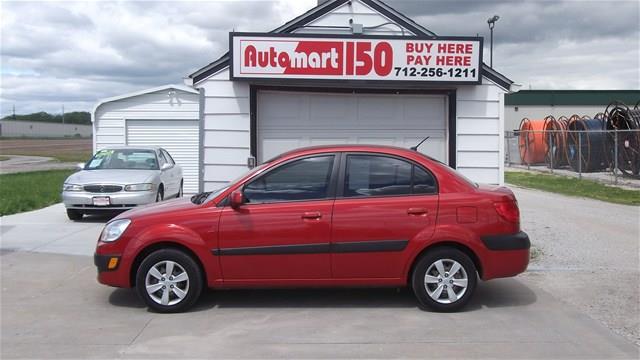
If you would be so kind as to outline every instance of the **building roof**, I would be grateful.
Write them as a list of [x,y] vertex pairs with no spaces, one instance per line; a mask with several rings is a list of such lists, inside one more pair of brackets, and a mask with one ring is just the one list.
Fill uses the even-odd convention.
[[159,86],[117,96],[101,99],[97,102],[93,109],[91,113],[91,121],[94,122],[95,113],[100,106],[107,103],[132,97],[151,93],[166,90],[170,90],[172,89],[194,94],[199,94],[198,90],[191,87],[185,85],[175,84],[168,84],[166,85]]
[[505,95],[505,105],[510,106],[523,105],[558,106],[573,106],[596,105],[605,106],[616,100],[624,103],[630,106],[634,106],[640,99],[640,90],[522,90],[515,93]]
[[[405,15],[397,11],[380,0],[359,0],[363,3],[377,11],[410,31],[415,35],[436,38],[436,34],[417,23]],[[271,33],[290,33],[318,18],[328,13],[351,0],[330,0],[320,4],[306,12],[270,32]],[[218,59],[189,75],[189,78],[193,79],[193,84],[197,84],[212,75],[229,66],[229,53],[227,52]],[[498,72],[484,63],[482,63],[482,75],[508,91],[513,81]]]

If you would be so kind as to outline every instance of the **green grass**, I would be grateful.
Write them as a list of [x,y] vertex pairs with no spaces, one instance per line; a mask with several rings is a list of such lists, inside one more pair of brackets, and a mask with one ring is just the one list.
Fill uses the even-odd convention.
[[509,184],[573,196],[585,197],[615,203],[629,205],[640,205],[640,190],[630,190],[604,185],[595,181],[570,177],[522,172],[505,172],[505,181]]
[[64,181],[74,170],[52,170],[50,171],[43,171],[0,175],[0,216],[18,213],[42,208],[57,203],[61,201],[61,195],[62,185]]
[[11,158],[9,157],[0,155],[0,161],[5,161]]

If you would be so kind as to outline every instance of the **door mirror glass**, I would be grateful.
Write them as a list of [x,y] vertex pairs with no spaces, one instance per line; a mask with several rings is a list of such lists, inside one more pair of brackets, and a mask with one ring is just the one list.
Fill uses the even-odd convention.
[[236,209],[240,207],[244,202],[244,197],[242,191],[238,190],[236,190],[231,193],[229,201],[230,206],[234,209]]

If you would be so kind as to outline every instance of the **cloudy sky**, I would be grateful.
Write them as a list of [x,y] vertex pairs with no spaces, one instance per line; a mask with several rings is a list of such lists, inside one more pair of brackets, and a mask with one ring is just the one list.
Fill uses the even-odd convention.
[[[170,83],[181,83],[183,77],[213,60],[226,51],[229,31],[268,31],[314,6],[318,0],[212,1],[188,2],[177,1],[23,2],[0,1],[1,44],[0,85],[0,116],[10,115],[15,104],[16,114],[39,111],[60,112],[63,103],[66,111],[91,109],[97,99]],[[494,68],[528,89],[640,89],[640,0],[610,0],[606,1],[574,0],[563,1],[543,0],[518,1],[514,0],[385,0],[389,4],[439,35],[481,35],[488,39],[489,34],[486,19],[495,14],[501,15],[495,29]]]

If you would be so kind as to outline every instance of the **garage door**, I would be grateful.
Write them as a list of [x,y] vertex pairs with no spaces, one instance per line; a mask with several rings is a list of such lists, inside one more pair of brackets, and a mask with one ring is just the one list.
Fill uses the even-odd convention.
[[198,192],[199,156],[199,130],[198,121],[172,120],[127,120],[127,145],[134,146],[159,146],[168,151],[175,161],[183,168],[184,188],[184,194],[193,194]]
[[431,136],[418,150],[443,162],[447,162],[447,96],[439,95],[373,94],[260,91],[258,95],[257,110],[258,161],[264,161],[285,151],[305,146],[333,144],[368,144],[391,145],[408,148],[415,145],[425,137]]

